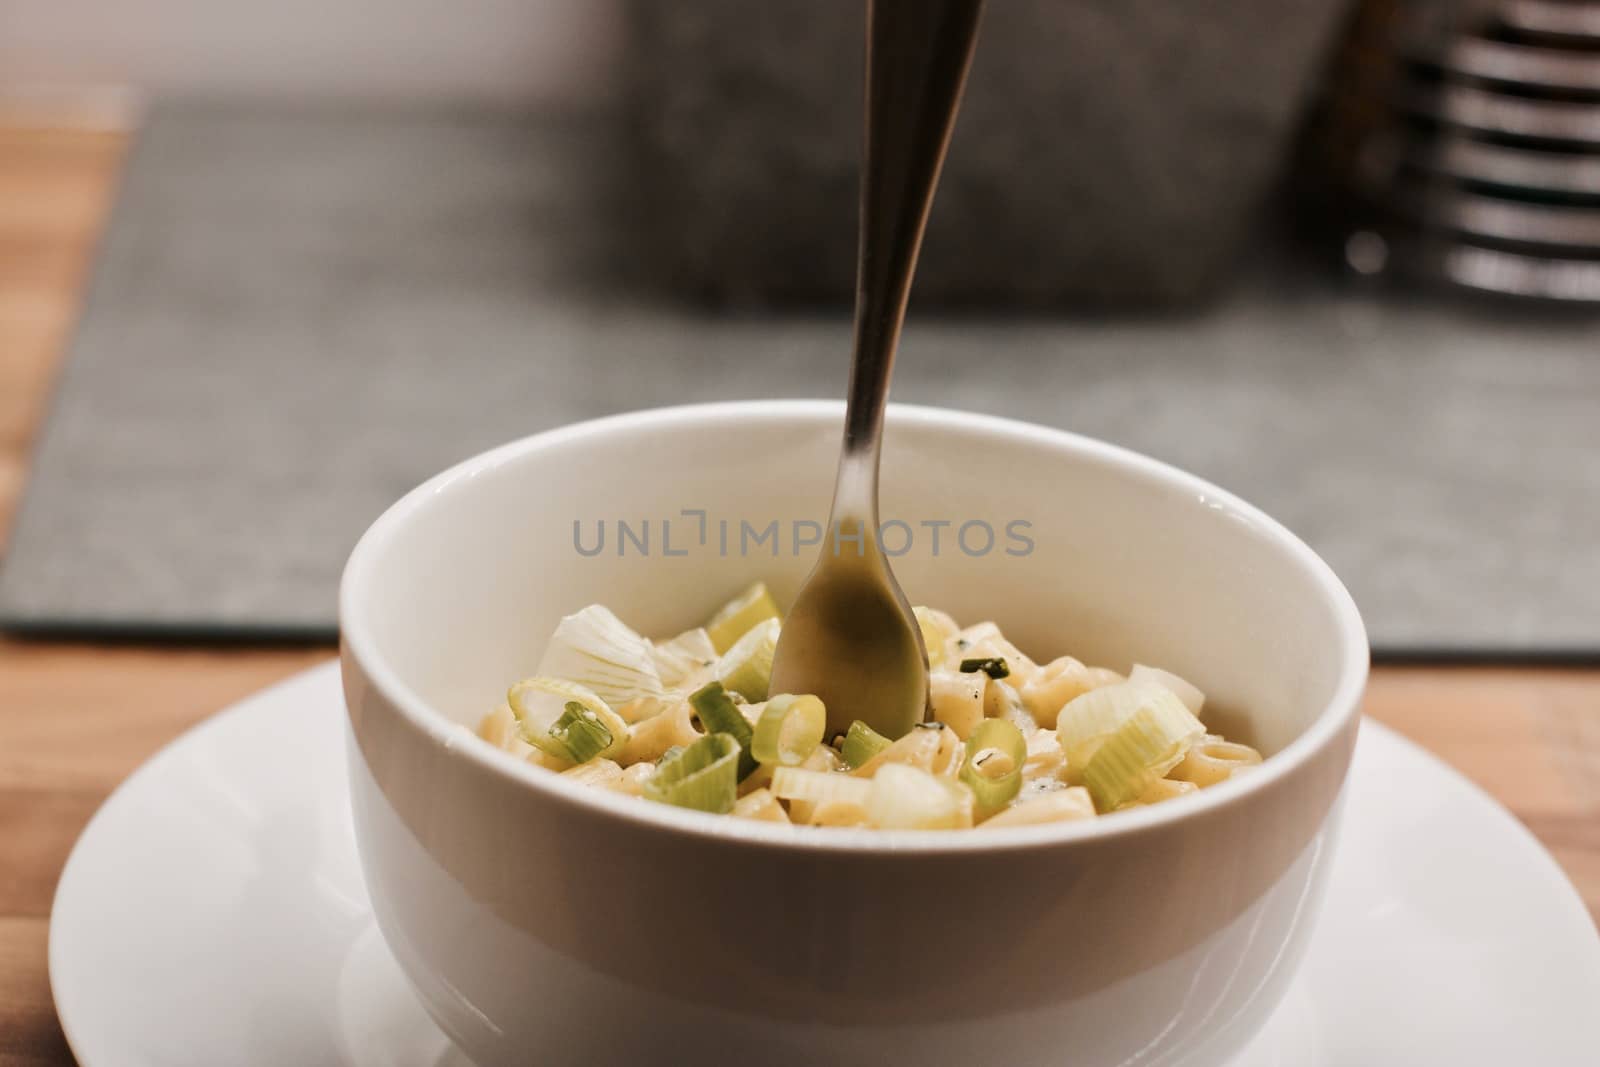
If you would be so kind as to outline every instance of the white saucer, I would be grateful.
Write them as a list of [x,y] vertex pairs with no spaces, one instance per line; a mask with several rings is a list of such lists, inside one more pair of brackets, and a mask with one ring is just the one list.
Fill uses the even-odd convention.
[[[355,852],[345,786],[343,713],[337,665],[330,662],[263,692],[193,729],[153,758],[116,791],[83,832],[61,878],[51,918],[49,964],[55,1002],[70,1044],[84,1067],[465,1065],[414,998],[375,929]],[[1600,939],[1581,901],[1554,861],[1512,817],[1473,785],[1387,729],[1366,721],[1358,748],[1345,827],[1323,917],[1292,991],[1237,1067],[1415,1067],[1426,1064],[1562,1067],[1596,1063],[1600,1029]]]

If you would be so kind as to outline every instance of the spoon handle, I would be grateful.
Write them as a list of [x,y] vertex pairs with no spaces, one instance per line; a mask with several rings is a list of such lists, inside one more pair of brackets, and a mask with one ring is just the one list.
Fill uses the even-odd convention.
[[835,514],[875,520],[879,443],[892,368],[925,225],[972,56],[983,0],[868,0],[866,135],[861,187],[854,354],[850,382],[840,478],[836,489]]

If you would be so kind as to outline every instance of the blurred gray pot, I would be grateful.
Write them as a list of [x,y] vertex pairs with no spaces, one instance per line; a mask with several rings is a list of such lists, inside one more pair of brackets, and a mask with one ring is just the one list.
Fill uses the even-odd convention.
[[[932,216],[917,280],[917,303],[972,306],[1155,305],[1193,301],[1221,283],[1286,154],[1298,113],[1332,38],[1345,0],[1245,0],[1195,5],[1178,0],[989,0],[968,92]],[[675,288],[726,302],[847,301],[853,289],[857,169],[860,135],[863,3],[854,0],[631,0],[628,107],[641,156],[633,181],[650,224],[645,250],[656,274]]]

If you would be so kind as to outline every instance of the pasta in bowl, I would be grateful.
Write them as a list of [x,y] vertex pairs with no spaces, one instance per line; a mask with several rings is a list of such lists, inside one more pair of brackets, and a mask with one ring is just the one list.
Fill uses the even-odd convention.
[[915,607],[929,659],[931,717],[897,739],[882,736],[860,719],[835,738],[826,738],[826,708],[814,694],[769,693],[772,658],[782,623],[776,602],[760,581],[723,606],[705,625],[651,642],[600,604],[561,619],[535,675],[511,687],[506,700],[479,723],[479,735],[494,746],[583,785],[713,814],[809,826],[920,830],[994,828],[1076,821],[1175,799],[1248,771],[1262,762],[1259,751],[1206,730],[1203,692],[1176,674],[1137,663],[1127,676],[1065,656],[1038,665],[1010,642],[992,620],[962,627],[946,612]]
[[[1242,1047],[1284,993],[1328,880],[1366,661],[1364,634],[1347,592],[1308,547],[1260,511],[1195,477],[1099,442],[1013,421],[890,405],[884,445],[885,514],[945,531],[894,558],[898,579],[953,619],[931,613],[941,729],[916,730],[892,761],[870,734],[818,740],[806,695],[761,692],[762,630],[783,625],[758,593],[719,613],[722,597],[761,578],[781,605],[798,589],[815,553],[771,540],[740,554],[739,531],[826,508],[843,408],[833,402],[744,402],[635,413],[536,434],[465,462],[408,493],[362,537],[345,571],[340,609],[353,827],[382,937],[427,1008],[478,1065],[645,1063],[739,1052],[766,1065],[975,1063],[1222,1065]],[[1075,764],[1063,718],[1072,702],[1154,680],[1203,726],[1175,764],[1170,752],[1097,803],[1090,769],[1110,740]],[[651,552],[595,536],[599,519],[653,520]],[[980,516],[999,529],[1024,518],[1032,545],[975,540]],[[1048,813],[1087,816],[1083,789],[1096,815],[1031,825],[1000,822]],[[811,774],[856,796],[805,798]],[[1131,667],[1141,660],[1203,686],[1204,703],[1171,676]],[[585,648],[636,669],[596,673]],[[1237,740],[1269,754],[1246,771],[1238,763]],[[1138,705],[1174,703],[1139,686]],[[659,523],[676,516],[669,548]]]

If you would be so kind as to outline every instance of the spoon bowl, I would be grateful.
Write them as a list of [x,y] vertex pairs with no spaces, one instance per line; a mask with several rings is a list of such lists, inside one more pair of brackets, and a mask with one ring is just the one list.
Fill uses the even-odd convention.
[[[862,526],[840,525],[842,551],[833,556],[830,547],[802,589],[785,622],[772,672],[772,692],[809,692],[821,698],[827,709],[827,736],[844,733],[857,718],[887,737],[899,737],[923,718],[928,696],[927,657],[918,624],[878,545],[866,546],[868,538],[857,538]],[[862,545],[859,554],[851,542]]]

